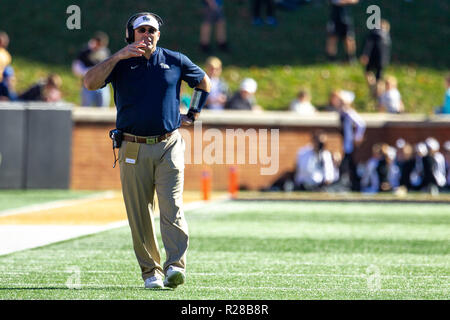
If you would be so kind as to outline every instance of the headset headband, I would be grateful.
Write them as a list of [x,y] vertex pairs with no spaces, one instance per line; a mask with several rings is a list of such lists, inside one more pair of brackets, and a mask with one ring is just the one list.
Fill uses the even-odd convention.
[[134,42],[134,34],[133,23],[138,17],[148,15],[152,15],[157,21],[160,27],[163,25],[163,21],[161,17],[154,13],[148,12],[140,12],[131,16],[128,20],[126,25],[126,29],[125,33],[126,33],[125,37],[125,41],[130,44]]

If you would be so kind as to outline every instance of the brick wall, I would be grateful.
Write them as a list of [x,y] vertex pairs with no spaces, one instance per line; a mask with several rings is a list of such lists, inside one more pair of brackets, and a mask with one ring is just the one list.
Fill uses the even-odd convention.
[[[202,124],[201,131],[195,131],[193,127],[183,128],[181,132],[186,142],[185,190],[199,190],[202,171],[207,168],[211,170],[212,178],[212,186],[214,190],[226,190],[228,186],[228,173],[231,165],[237,165],[241,184],[250,189],[257,189],[270,185],[282,172],[295,169],[295,160],[298,149],[310,142],[312,132],[321,129],[328,134],[328,148],[334,151],[341,151],[342,144],[338,128],[338,120],[335,114],[325,114],[308,118],[288,113],[271,113],[255,114],[242,112],[221,114],[205,112],[202,116]],[[114,111],[107,111],[91,110],[74,110],[73,150],[72,154],[71,189],[120,189],[119,167],[112,169],[113,159],[112,148],[108,133],[114,126]],[[450,138],[450,119],[429,119],[424,116],[370,115],[362,115],[368,125],[364,143],[358,151],[357,158],[362,161],[367,160],[370,156],[371,148],[374,143],[385,142],[393,145],[400,136],[412,143],[421,141],[430,136],[434,136],[442,143]],[[226,162],[227,130],[242,129],[244,133],[255,133],[256,143],[265,135],[263,130],[267,130],[269,157],[273,149],[270,141],[271,129],[279,129],[279,160],[277,173],[273,175],[261,175],[261,169],[271,167],[261,163],[261,157],[257,156],[256,164],[249,164],[250,154],[259,149],[255,142],[249,143],[251,139],[246,137],[245,148],[237,149],[237,139],[234,144],[235,159],[232,164]],[[207,162],[215,159],[202,156],[209,155],[216,156],[212,146],[222,150],[224,155],[222,164]],[[245,164],[236,164],[238,155],[245,153]],[[215,140],[221,140],[224,148],[219,148],[220,144]],[[202,157],[202,163],[194,163]]]
[[118,164],[114,170],[112,167],[114,160],[112,149],[112,143],[108,135],[109,131],[114,128],[114,123],[105,123],[75,122],[72,139],[72,155],[71,178],[71,189],[85,189],[89,190],[104,189],[120,189],[120,178]]

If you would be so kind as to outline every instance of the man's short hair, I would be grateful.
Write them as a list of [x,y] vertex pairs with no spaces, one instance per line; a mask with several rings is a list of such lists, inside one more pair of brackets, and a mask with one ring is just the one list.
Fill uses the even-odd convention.
[[47,76],[46,82],[47,86],[52,86],[56,88],[60,88],[62,84],[62,79],[58,74],[54,74],[52,73]]
[[389,75],[385,77],[385,81],[387,84],[387,82],[391,84],[392,86],[396,87],[398,83],[396,77]]
[[310,97],[310,93],[309,91],[305,89],[302,89],[298,91],[297,97],[300,99],[304,99],[306,97]]
[[318,145],[321,144],[324,146],[327,143],[328,137],[325,131],[320,129],[318,130],[317,130],[313,133],[312,140],[313,143]]
[[100,31],[97,31],[92,38],[98,41],[99,41],[100,45],[106,47],[107,47],[109,43],[109,39],[108,35],[104,32]]
[[389,32],[390,30],[390,24],[387,20],[383,19],[381,19],[381,29],[386,31]]
[[214,68],[220,68],[222,67],[222,63],[220,59],[219,58],[214,56],[211,56],[207,58],[206,62],[206,66],[210,66]]

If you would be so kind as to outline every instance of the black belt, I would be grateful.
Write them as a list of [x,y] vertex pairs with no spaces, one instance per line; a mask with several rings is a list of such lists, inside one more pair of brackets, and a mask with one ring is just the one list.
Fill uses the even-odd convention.
[[174,131],[173,131],[160,136],[155,136],[145,137],[137,136],[126,133],[124,133],[123,138],[124,141],[139,143],[149,144],[150,145],[158,143],[163,141],[167,139],[176,132]]

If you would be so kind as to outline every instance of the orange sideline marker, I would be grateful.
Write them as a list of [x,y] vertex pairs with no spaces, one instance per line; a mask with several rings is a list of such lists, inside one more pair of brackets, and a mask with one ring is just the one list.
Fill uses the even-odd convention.
[[238,170],[236,166],[231,166],[229,172],[229,191],[231,198],[236,199],[238,194],[239,186]]
[[202,172],[201,182],[201,186],[203,198],[204,201],[206,201],[210,200],[211,194],[211,173],[209,169],[204,169]]

